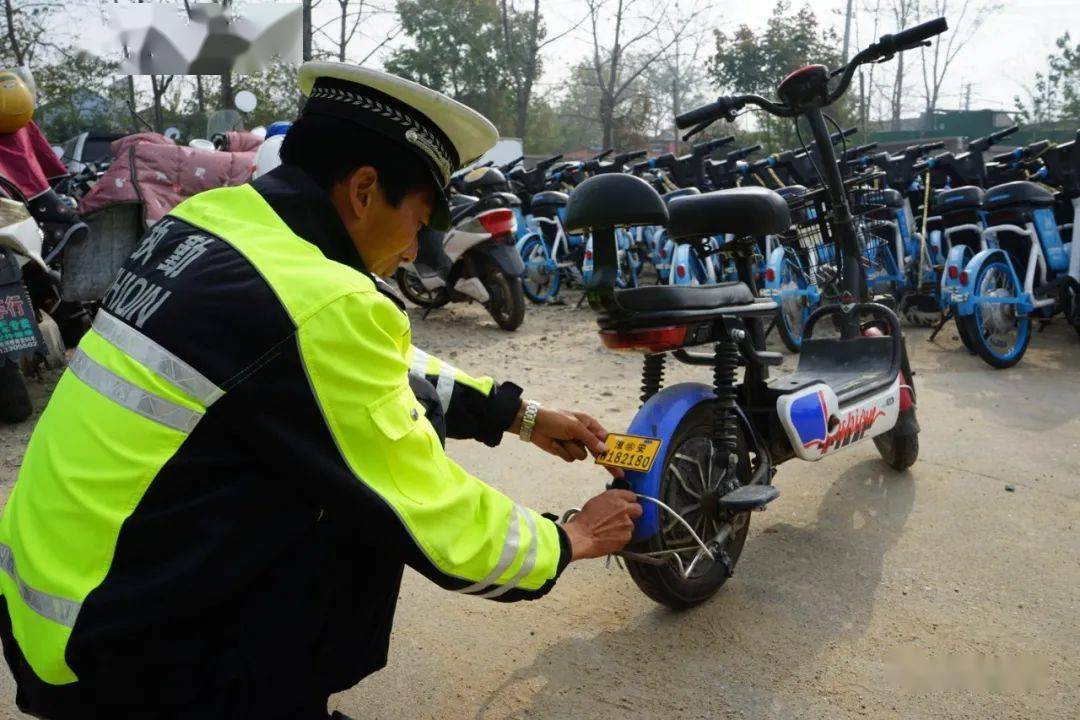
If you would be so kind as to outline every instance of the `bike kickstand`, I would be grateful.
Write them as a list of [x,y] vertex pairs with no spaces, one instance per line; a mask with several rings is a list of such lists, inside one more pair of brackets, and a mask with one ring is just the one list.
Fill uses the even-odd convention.
[[952,309],[949,310],[949,311],[943,314],[941,319],[933,331],[928,338],[927,341],[932,343],[938,334],[943,328],[948,321],[954,317]]

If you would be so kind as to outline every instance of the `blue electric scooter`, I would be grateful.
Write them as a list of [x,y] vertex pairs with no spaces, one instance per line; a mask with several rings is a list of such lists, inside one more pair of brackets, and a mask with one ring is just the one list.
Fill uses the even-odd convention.
[[[897,314],[869,297],[856,231],[822,111],[845,92],[857,67],[918,46],[947,28],[943,18],[894,35],[886,35],[832,74],[819,64],[793,71],[778,87],[779,103],[754,95],[725,97],[676,118],[677,126],[699,131],[721,118],[732,122],[741,109],[752,104],[776,116],[805,119],[817,141],[841,274],[842,302],[817,309],[807,321],[798,367],[793,373],[769,377],[769,367],[781,364],[781,355],[764,351],[764,322],[776,312],[776,303],[754,291],[756,237],[783,232],[791,222],[786,201],[765,188],[740,188],[678,198],[667,205],[647,183],[628,174],[591,178],[574,189],[566,214],[570,229],[593,233],[596,265],[588,293],[606,347],[644,351],[642,405],[623,440],[615,436],[611,462],[630,468],[625,481],[645,506],[630,547],[622,554],[637,585],[654,600],[675,608],[689,607],[707,600],[732,574],[747,537],[750,513],[774,500],[780,492],[771,484],[777,465],[791,458],[817,461],[872,437],[883,458],[896,469],[908,468],[919,455],[913,385]],[[740,280],[710,286],[617,288],[616,227],[666,225],[672,238],[693,244],[720,234],[734,237],[725,245],[738,265]],[[678,383],[663,389],[664,364],[669,355],[682,362],[712,368],[712,383]],[[816,327],[838,330],[838,336],[814,336]],[[736,378],[739,365],[746,367],[741,382]],[[688,348],[705,345],[711,349],[703,353]]]

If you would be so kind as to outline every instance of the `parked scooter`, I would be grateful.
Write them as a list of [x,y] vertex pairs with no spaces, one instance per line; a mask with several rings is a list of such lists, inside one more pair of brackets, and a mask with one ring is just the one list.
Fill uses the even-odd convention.
[[511,331],[520,326],[524,318],[525,301],[521,278],[525,268],[514,244],[517,224],[514,211],[505,193],[494,193],[486,197],[451,196],[451,227],[446,233],[424,229],[419,236],[419,254],[415,261],[399,268],[396,277],[398,286],[408,300],[426,309],[425,314],[450,302],[479,302],[502,329]]
[[[744,107],[754,105],[775,116],[805,121],[816,141],[831,234],[840,272],[841,302],[814,310],[805,326],[802,351],[795,372],[769,377],[769,367],[781,364],[782,356],[764,350],[764,320],[777,312],[775,303],[754,293],[754,256],[757,236],[782,233],[790,223],[788,204],[775,192],[761,188],[739,188],[677,198],[667,206],[645,182],[629,176],[601,176],[582,183],[573,194],[566,221],[571,230],[590,230],[596,242],[597,267],[589,293],[604,344],[611,349],[643,350],[642,401],[626,435],[609,434],[604,462],[626,469],[624,484],[642,501],[644,514],[636,521],[632,544],[621,554],[639,588],[653,600],[675,608],[686,608],[708,600],[733,573],[746,541],[751,514],[779,497],[772,481],[777,465],[794,457],[815,462],[872,438],[885,462],[899,471],[911,466],[919,456],[915,394],[899,319],[889,307],[871,302],[860,244],[822,110],[842,97],[859,65],[880,61],[919,46],[946,29],[944,17],[879,40],[832,73],[823,65],[809,65],[789,74],[778,86],[779,103],[754,95],[728,96],[675,118],[678,127],[702,130],[718,119],[733,121]],[[739,265],[739,281],[699,287],[616,288],[615,226],[666,224],[672,237],[691,244],[723,233],[738,239],[726,245]],[[712,368],[712,384],[678,383],[662,388],[667,354],[682,362]],[[839,336],[815,336],[815,327],[838,328]],[[708,352],[691,352],[693,346],[707,346]]]

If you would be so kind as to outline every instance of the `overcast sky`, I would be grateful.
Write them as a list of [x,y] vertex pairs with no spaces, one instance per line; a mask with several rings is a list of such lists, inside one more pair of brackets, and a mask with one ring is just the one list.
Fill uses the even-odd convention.
[[[1045,67],[1045,57],[1052,48],[1054,39],[1071,29],[1074,42],[1080,42],[1080,0],[1001,0],[1000,9],[986,17],[984,24],[961,52],[950,71],[939,106],[945,108],[962,106],[965,84],[971,83],[971,108],[1013,109],[1013,97],[1029,84],[1035,72]],[[590,33],[587,22],[546,47],[544,53],[546,72],[537,90],[541,93],[556,93],[571,65],[591,53]],[[716,28],[731,30],[743,23],[760,28],[770,16],[774,3],[770,0],[698,0],[706,9],[700,20],[702,29]],[[548,23],[549,36],[559,35],[581,21],[588,10],[582,0],[542,0],[541,9]],[[390,18],[376,18],[369,22],[350,50],[350,56],[363,57],[393,25]],[[820,21],[842,30],[842,12],[847,0],[808,0]],[[86,15],[73,5],[69,6],[84,42],[90,47],[99,47],[105,36],[103,28],[87,28]],[[860,46],[872,41],[870,20],[862,14],[857,20]],[[322,0],[316,14],[316,23],[334,17],[337,2]],[[879,0],[855,0],[856,7],[875,3]],[[378,66],[385,53],[380,53],[369,63]],[[949,0],[949,6],[960,5],[963,0]],[[684,8],[695,0],[681,0]],[[648,0],[638,0],[640,5],[649,5]],[[890,0],[881,0],[881,5],[888,6]]]

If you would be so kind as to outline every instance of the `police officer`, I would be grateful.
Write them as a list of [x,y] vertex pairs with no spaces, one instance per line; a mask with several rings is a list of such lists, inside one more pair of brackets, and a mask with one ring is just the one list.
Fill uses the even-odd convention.
[[569,461],[603,449],[604,428],[585,414],[550,411],[525,401],[514,384],[472,377],[411,346],[408,317],[376,282],[413,255],[420,227],[446,228],[450,216],[443,191],[453,171],[493,146],[497,132],[483,117],[446,97],[393,76],[338,63],[307,63],[299,80],[308,101],[282,147],[283,165],[252,184],[209,191],[183,202],[147,233],[127,260],[38,423],[0,525],[0,638],[18,686],[18,707],[42,718],[325,719],[327,698],[383,666],[404,563],[445,588],[482,598],[512,601],[543,596],[571,560],[601,556],[624,546],[640,508],[627,491],[611,490],[592,499],[564,526],[515,502],[472,476],[448,458],[413,386],[426,388],[431,411],[441,411],[447,434],[495,445],[510,431]]

